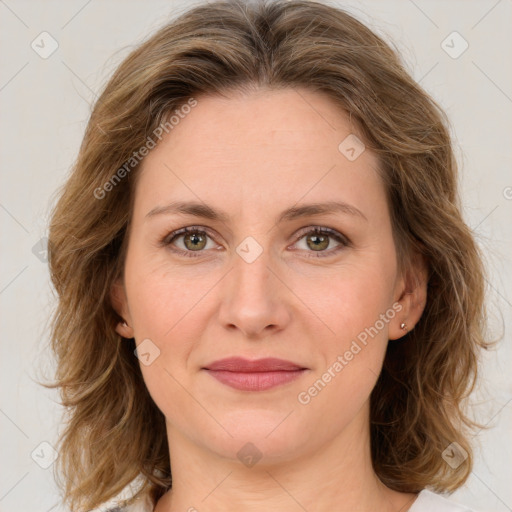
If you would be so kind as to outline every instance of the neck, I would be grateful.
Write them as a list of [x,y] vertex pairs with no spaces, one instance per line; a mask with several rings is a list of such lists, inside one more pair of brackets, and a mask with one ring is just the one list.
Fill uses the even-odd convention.
[[360,415],[328,444],[309,451],[302,451],[300,455],[286,460],[272,460],[265,456],[252,467],[245,467],[236,457],[227,458],[195,443],[181,432],[176,431],[171,425],[167,426],[173,480],[172,489],[159,500],[155,512],[199,511],[205,512],[222,510],[226,512],[282,510],[313,511],[335,510],[339,512],[367,511],[394,512],[407,512],[417,495],[396,492],[388,488],[379,480],[372,467],[369,438],[369,430],[366,411],[362,410]]

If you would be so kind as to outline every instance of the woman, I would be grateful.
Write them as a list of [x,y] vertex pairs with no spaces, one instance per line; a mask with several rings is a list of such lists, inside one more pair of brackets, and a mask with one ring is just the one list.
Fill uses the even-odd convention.
[[398,57],[384,41],[344,11],[315,2],[296,0],[255,2],[221,1],[195,7],[153,35],[122,62],[94,107],[74,169],[53,212],[49,240],[50,269],[59,300],[51,336],[58,363],[57,381],[70,417],[60,443],[60,476],[65,498],[72,511],[90,510],[115,497],[130,484],[136,484],[122,510],[167,511],[292,510],[464,511],[436,493],[453,491],[465,482],[473,465],[468,433],[473,424],[460,405],[475,385],[478,352],[484,347],[483,265],[470,230],[462,220],[458,201],[456,167],[444,114],[403,68]]

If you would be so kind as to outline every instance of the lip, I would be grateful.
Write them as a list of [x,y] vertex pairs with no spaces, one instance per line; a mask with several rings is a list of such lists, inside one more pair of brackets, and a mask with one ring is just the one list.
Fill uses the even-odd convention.
[[204,367],[204,369],[216,371],[218,370],[236,372],[263,372],[300,370],[306,368],[292,362],[275,358],[265,358],[254,360],[250,360],[240,357],[230,357],[213,362]]
[[233,357],[216,361],[203,368],[213,377],[222,383],[238,390],[251,391],[263,391],[292,381],[304,374],[308,369],[289,361],[273,358],[267,358],[255,360],[249,360],[238,357]]

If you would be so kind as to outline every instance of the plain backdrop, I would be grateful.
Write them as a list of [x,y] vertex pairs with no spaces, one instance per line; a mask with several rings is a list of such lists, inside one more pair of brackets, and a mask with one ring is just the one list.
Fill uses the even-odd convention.
[[[1,251],[0,290],[1,321],[0,390],[0,512],[63,512],[53,475],[52,450],[62,424],[57,392],[44,389],[36,383],[45,375],[51,377],[54,366],[48,348],[48,318],[55,304],[46,263],[45,242],[50,208],[76,157],[93,101],[115,68],[132,49],[172,17],[195,2],[95,0],[47,1],[0,0],[0,90],[1,122],[0,143],[1,165],[0,199]],[[449,498],[485,512],[512,511],[512,489],[509,482],[512,456],[511,316],[512,196],[511,150],[512,118],[512,1],[459,0],[443,1],[414,0],[330,2],[347,9],[387,39],[395,42],[411,74],[442,106],[450,117],[461,174],[461,189],[465,218],[485,252],[489,274],[488,283],[489,320],[495,336],[503,337],[495,349],[484,356],[480,385],[473,398],[472,414],[488,427],[474,436],[476,463],[467,484]]]

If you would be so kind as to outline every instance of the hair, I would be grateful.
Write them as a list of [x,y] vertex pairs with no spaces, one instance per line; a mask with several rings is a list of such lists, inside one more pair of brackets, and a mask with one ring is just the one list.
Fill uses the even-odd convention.
[[[304,88],[325,95],[345,111],[368,149],[376,153],[387,196],[399,264],[406,270],[414,253],[422,255],[428,266],[427,301],[419,323],[400,340],[389,343],[382,370],[370,399],[370,429],[373,470],[388,488],[403,492],[418,492],[426,487],[448,493],[463,485],[472,469],[472,454],[468,433],[477,425],[465,411],[466,400],[475,386],[480,349],[489,347],[485,337],[484,267],[482,257],[468,226],[463,222],[457,188],[457,171],[446,115],[434,100],[410,77],[396,50],[358,20],[339,8],[308,0],[243,2],[226,0],[197,5],[170,22],[133,50],[114,72],[92,110],[77,159],[53,209],[49,232],[49,266],[58,301],[51,324],[51,347],[57,361],[56,380],[46,387],[58,387],[68,421],[59,439],[58,480],[71,511],[89,510],[115,497],[137,478],[143,479],[141,487],[128,501],[148,495],[154,504],[173,485],[164,417],[147,391],[134,350],[136,341],[124,339],[114,331],[121,318],[112,305],[110,294],[113,283],[122,276],[137,174],[141,162],[139,151],[176,110],[205,95],[222,95],[228,92]],[[440,455],[454,441],[468,453],[467,460],[453,470]]]

